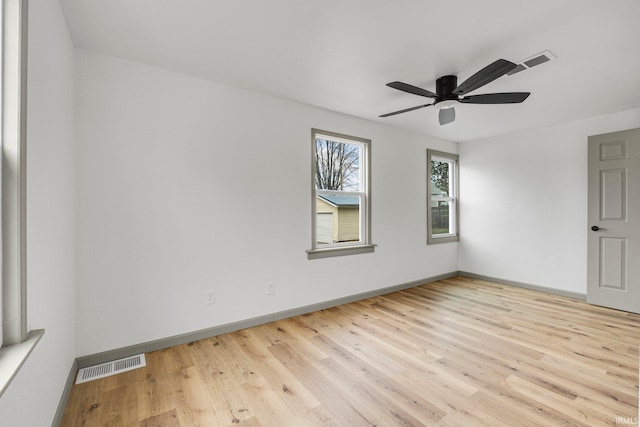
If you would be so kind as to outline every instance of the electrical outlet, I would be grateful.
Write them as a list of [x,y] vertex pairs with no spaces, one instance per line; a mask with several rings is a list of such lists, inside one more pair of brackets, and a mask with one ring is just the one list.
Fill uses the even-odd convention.
[[215,304],[215,292],[216,291],[210,290],[205,293],[205,303],[206,305],[210,305]]
[[269,295],[273,295],[275,292],[275,283],[271,282],[268,282],[266,286],[266,294]]

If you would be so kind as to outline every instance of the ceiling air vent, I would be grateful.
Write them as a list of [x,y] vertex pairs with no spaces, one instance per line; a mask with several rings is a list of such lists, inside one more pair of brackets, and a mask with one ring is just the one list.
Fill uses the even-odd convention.
[[549,61],[556,59],[555,55],[549,51],[544,51],[518,62],[516,67],[506,75],[512,75],[531,68]]
[[516,68],[515,68],[511,71],[506,74],[508,75],[512,75],[525,70],[527,69],[524,65],[520,64],[518,64]]
[[93,366],[80,369],[77,376],[76,384],[79,384],[93,380],[110,376],[120,373],[132,370],[146,366],[146,361],[144,353],[137,355]]

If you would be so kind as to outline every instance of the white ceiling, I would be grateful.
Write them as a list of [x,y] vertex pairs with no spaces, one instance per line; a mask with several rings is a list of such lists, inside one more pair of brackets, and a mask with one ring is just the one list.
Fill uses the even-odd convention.
[[[75,46],[235,86],[413,130],[456,141],[467,141],[640,107],[640,0],[459,0],[455,1],[409,0],[60,0]],[[554,53],[558,59],[512,76],[504,76],[471,94],[527,90],[533,94],[521,105],[458,105],[456,122],[440,127],[436,109],[430,107],[388,118],[377,118],[381,114],[427,103],[431,100],[385,87],[386,83],[397,80],[435,91],[435,78],[447,74],[458,74],[458,83],[500,57],[517,62],[547,49]]]

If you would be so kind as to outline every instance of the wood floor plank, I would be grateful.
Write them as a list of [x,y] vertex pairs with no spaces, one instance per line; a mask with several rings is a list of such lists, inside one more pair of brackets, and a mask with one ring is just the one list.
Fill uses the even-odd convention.
[[506,385],[515,391],[547,406],[569,415],[573,418],[592,427],[603,426],[610,424],[602,421],[604,414],[598,412],[591,407],[574,405],[573,399],[564,396],[560,396],[556,394],[550,393],[544,388],[515,376],[510,376],[506,381]]
[[174,400],[172,396],[172,375],[170,375],[167,361],[170,359],[165,351],[159,351],[145,355],[148,368],[131,371],[137,373],[137,382],[139,383],[141,392],[138,401],[138,411],[140,420],[152,418],[175,410]]
[[273,345],[262,346],[258,337],[262,336],[261,332],[265,328],[254,328],[254,329],[246,331],[240,336],[243,342],[242,346],[246,353],[257,360],[258,364],[255,368],[260,371],[265,381],[279,397],[279,400],[285,403],[289,410],[297,416],[303,416],[313,409],[320,405],[320,403],[279,360],[278,361],[268,349]]
[[[236,367],[228,365],[228,360],[224,357],[224,353],[219,352],[219,341],[215,339],[209,339],[196,342],[189,346],[194,358],[197,362],[199,373],[206,383],[213,409],[217,416],[220,425],[233,425],[250,419],[255,416],[251,409],[248,397],[241,392],[242,385],[246,382],[240,372],[236,378],[233,373]],[[239,377],[244,379],[240,384],[234,379]]]
[[180,427],[180,425],[177,414],[176,410],[172,408],[172,410],[153,416],[144,419],[139,423],[139,427]]
[[[408,381],[404,382],[384,373],[380,368],[384,365],[377,364],[371,365],[358,355],[353,353],[347,348],[342,346],[325,335],[320,335],[314,338],[316,343],[332,355],[331,360],[334,361],[348,372],[353,372],[351,380],[356,381],[364,388],[369,390],[368,395],[375,394],[383,407],[394,416],[407,420],[413,417],[418,420],[427,420],[438,421],[447,413],[429,400],[424,399],[414,393],[414,389],[407,387],[411,383]],[[388,402],[394,402],[394,408],[388,408]],[[352,382],[351,387],[356,385]],[[380,394],[387,397],[382,398]]]
[[100,390],[98,386],[94,381],[90,383],[78,384],[73,386],[65,410],[63,421],[63,425],[72,426],[86,426],[97,425],[98,415],[101,409],[99,407]]
[[137,403],[138,395],[136,381],[118,388],[111,388],[103,392],[96,422],[96,425],[118,427],[136,426],[139,423],[137,411]]
[[181,374],[174,383],[176,387],[175,390],[177,414],[181,425],[195,425],[200,426],[219,425],[221,420],[218,413],[214,410],[209,392],[205,382],[199,374],[198,369],[194,366],[190,366],[182,369]]
[[333,381],[332,377],[325,374],[315,365],[323,361],[310,363],[295,354],[295,349],[291,348],[287,343],[281,343],[271,347],[270,350],[275,356],[285,364],[288,368],[298,379],[322,404],[332,415],[332,419],[336,420],[339,426],[347,426],[375,425],[361,412],[364,408],[358,408],[344,396],[343,390]]
[[72,387],[61,426],[333,426],[569,426],[613,426],[619,418],[634,419],[638,413],[638,365],[640,334],[640,316],[590,305],[582,301],[465,277],[456,277],[147,354],[147,367]]

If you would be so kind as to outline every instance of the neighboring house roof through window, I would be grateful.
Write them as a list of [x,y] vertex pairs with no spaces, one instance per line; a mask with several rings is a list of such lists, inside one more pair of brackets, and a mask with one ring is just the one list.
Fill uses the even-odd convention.
[[329,195],[318,195],[319,198],[331,204],[336,207],[355,207],[359,206],[359,197],[355,196]]
[[435,183],[431,182],[431,195],[434,196],[445,196],[449,195],[444,191],[438,188]]

